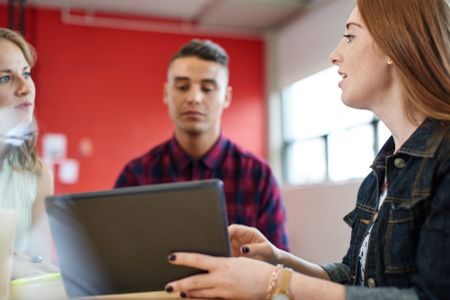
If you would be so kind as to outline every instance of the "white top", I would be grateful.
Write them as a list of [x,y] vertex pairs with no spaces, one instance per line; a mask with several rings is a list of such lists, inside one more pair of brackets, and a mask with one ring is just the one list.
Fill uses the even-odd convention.
[[12,170],[7,162],[3,160],[0,172],[0,208],[5,209],[12,209],[17,211],[16,235],[15,252],[25,252],[27,246],[32,220],[32,208],[37,196],[37,175],[29,172],[20,172]]
[[[367,253],[369,245],[369,241],[374,222],[372,221],[366,234],[360,249],[358,261],[359,263],[359,269],[361,276],[361,285],[364,285],[365,270],[367,258]],[[387,195],[387,180],[385,177],[385,179],[380,196],[379,195],[378,212],[382,205]]]

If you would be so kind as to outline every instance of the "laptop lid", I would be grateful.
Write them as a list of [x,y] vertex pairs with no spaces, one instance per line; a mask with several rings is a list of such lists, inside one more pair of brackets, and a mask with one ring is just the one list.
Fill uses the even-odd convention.
[[202,272],[198,270],[169,264],[167,258],[171,252],[178,251],[197,252],[217,256],[229,256],[230,252],[223,184],[220,180],[204,180],[124,188],[105,191],[54,196],[47,197],[45,202],[52,234],[55,244],[66,293],[71,297],[162,290],[167,282]]

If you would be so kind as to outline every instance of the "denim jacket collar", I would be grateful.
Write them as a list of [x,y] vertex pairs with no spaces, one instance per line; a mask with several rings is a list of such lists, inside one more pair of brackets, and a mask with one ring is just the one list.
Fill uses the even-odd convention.
[[[399,154],[404,154],[419,157],[433,157],[445,134],[445,128],[450,125],[430,118],[427,118],[416,130],[401,147],[397,152]],[[371,167],[372,169],[383,168],[386,158],[387,157],[393,154],[395,147],[393,137],[391,136],[382,147],[375,159]],[[439,126],[443,130],[437,130]]]

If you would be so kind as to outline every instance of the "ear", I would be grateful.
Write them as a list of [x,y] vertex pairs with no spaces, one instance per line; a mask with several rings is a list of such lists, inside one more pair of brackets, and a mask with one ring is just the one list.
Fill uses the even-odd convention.
[[225,109],[229,107],[231,105],[232,99],[232,87],[230,86],[228,86],[226,91],[225,98],[224,107]]
[[167,82],[164,84],[163,93],[163,101],[167,106],[168,100],[168,92],[169,86]]

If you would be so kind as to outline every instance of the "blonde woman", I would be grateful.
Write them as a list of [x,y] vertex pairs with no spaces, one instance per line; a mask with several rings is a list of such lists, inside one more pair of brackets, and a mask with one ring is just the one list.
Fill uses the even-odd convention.
[[54,268],[42,262],[42,258],[50,259],[51,253],[50,238],[46,220],[43,200],[45,196],[53,193],[53,182],[51,172],[36,154],[36,133],[33,119],[35,103],[35,87],[31,75],[31,69],[35,62],[34,50],[19,34],[4,28],[0,28],[0,209],[14,209],[17,213],[16,236],[16,253],[13,277],[26,276],[54,270]]

